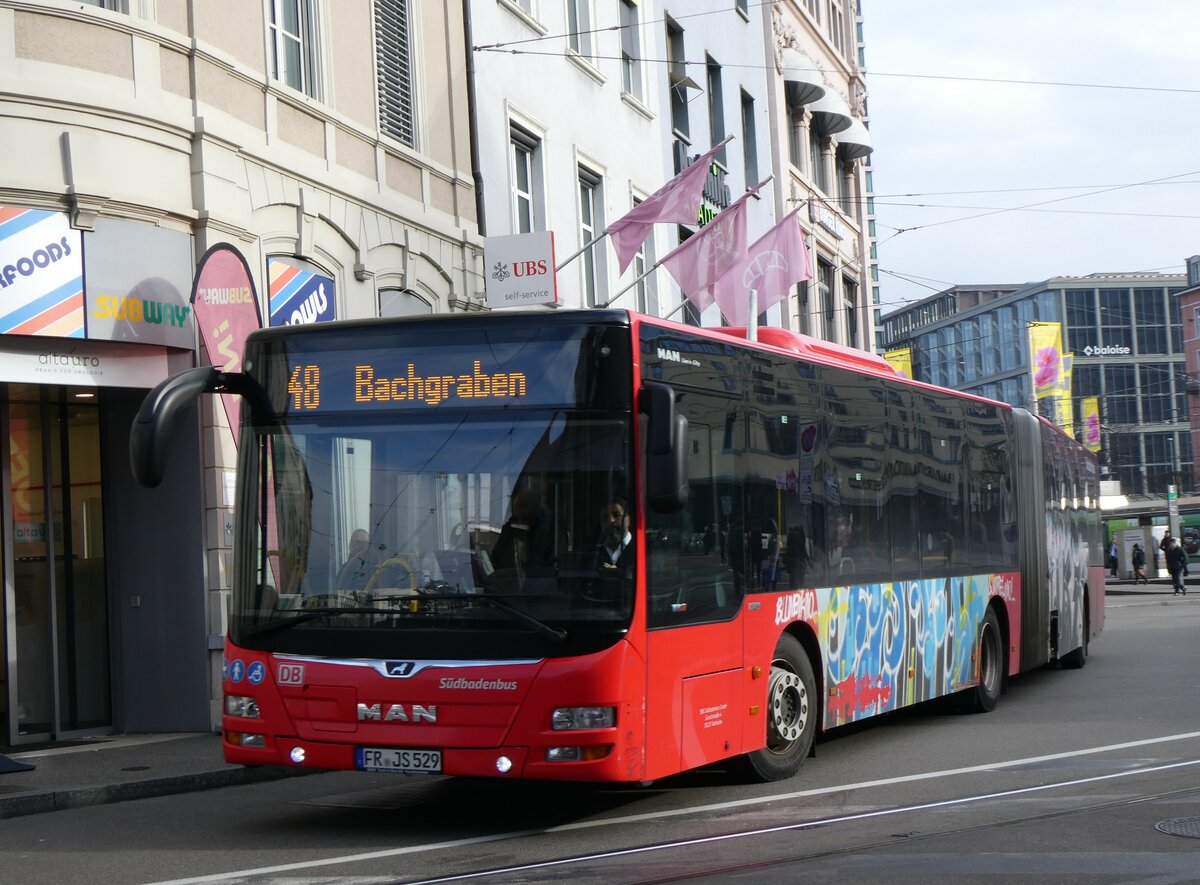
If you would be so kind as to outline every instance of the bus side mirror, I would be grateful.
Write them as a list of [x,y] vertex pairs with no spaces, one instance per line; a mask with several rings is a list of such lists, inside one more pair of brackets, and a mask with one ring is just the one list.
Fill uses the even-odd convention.
[[688,423],[686,417],[676,411],[674,390],[665,385],[653,382],[647,382],[642,385],[640,401],[641,410],[648,415],[647,458],[645,469],[647,506],[658,513],[674,513],[686,507],[688,499],[687,452]]
[[202,393],[211,392],[221,387],[224,376],[217,367],[205,366],[183,371],[162,381],[145,397],[131,427],[130,436],[130,464],[135,480],[144,487],[153,488],[158,486],[163,476],[171,432],[179,415],[193,403]]

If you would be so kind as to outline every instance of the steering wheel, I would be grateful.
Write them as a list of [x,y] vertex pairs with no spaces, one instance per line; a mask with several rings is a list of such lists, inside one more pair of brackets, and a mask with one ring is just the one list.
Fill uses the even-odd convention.
[[386,570],[394,566],[403,567],[407,572],[411,588],[416,591],[418,587],[415,571],[405,556],[395,556],[386,560],[378,566],[365,586],[364,591],[369,593],[374,587],[376,582]]

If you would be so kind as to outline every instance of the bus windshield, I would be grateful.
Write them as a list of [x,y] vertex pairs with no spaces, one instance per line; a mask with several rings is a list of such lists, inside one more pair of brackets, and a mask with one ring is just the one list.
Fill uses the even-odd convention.
[[[633,609],[634,546],[628,505],[631,449],[629,415],[570,409],[378,414],[335,421],[305,417],[278,420],[256,427],[242,501],[252,500],[257,519],[243,521],[254,534],[247,570],[254,579],[237,582],[231,631],[241,645],[310,654],[415,657],[414,636],[441,638],[441,652],[470,657],[464,648],[499,648],[479,637],[503,633],[506,648],[519,651],[523,636],[531,649],[574,646],[569,637],[606,635],[612,642],[627,625]],[[455,631],[474,640],[450,652],[444,644]]]

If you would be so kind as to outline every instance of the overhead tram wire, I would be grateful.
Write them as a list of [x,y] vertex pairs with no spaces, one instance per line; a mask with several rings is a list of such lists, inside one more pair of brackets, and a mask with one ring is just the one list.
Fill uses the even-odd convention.
[[[472,46],[472,51],[492,51],[509,46],[563,39],[581,35],[606,33],[625,29],[628,25],[618,24],[611,26],[554,34],[549,34],[509,41]],[[674,15],[670,18],[675,21],[686,20],[711,15],[726,14],[734,11],[731,7],[719,9]],[[660,24],[667,21],[666,17],[641,21],[636,25],[640,28],[647,25]],[[772,5],[777,0],[762,0],[762,2],[747,3],[746,8],[759,8]]]
[[[1091,83],[977,77],[958,75],[942,75],[879,71],[862,67],[859,71],[865,78],[888,77],[1017,85],[1118,90],[1195,95],[1200,95],[1200,89],[1119,84]],[[565,34],[472,47],[472,51],[547,57],[567,57],[568,50],[547,51],[505,48],[509,46],[527,42],[539,42],[549,39],[563,39],[573,35],[620,30],[623,26],[618,25],[591,31],[569,32]],[[614,55],[591,54],[585,57],[589,60],[624,61],[629,60],[643,63],[707,67],[707,61],[678,60]],[[721,66],[729,69],[774,70],[775,65],[727,63]],[[844,76],[845,72],[815,67],[798,69],[819,73]],[[696,13],[700,15],[713,13]]]

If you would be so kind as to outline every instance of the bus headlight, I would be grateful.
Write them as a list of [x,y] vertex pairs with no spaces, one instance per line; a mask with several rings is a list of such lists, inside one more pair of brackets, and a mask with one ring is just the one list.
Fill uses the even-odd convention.
[[260,719],[260,709],[256,699],[246,696],[226,695],[225,700],[225,712],[228,716],[252,719]]
[[610,728],[615,725],[616,707],[574,707],[572,708],[556,708],[552,714],[552,729],[558,731],[583,730],[587,729]]

